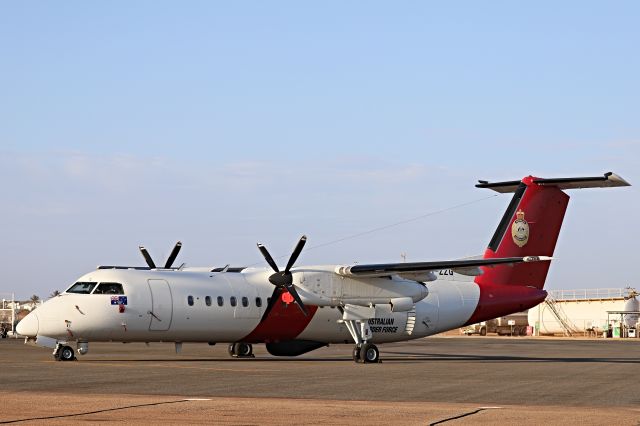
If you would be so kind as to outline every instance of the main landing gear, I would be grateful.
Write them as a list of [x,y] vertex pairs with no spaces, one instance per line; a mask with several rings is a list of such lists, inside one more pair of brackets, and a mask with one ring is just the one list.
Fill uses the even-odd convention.
[[353,349],[352,356],[353,360],[358,363],[380,363],[380,355],[377,346],[369,342],[369,341],[373,336],[367,320],[366,318],[360,318],[352,316],[348,311],[343,308],[340,308],[343,314],[343,319],[341,320],[345,325],[356,343]]
[[377,363],[381,362],[380,357],[379,350],[375,344],[369,343],[364,343],[360,344],[356,344],[353,349],[352,356],[353,360],[357,363]]
[[229,355],[236,358],[254,358],[252,350],[252,345],[248,343],[241,342],[237,342],[229,345],[228,350]]
[[379,355],[379,351],[376,345],[369,343],[364,343],[359,351],[359,358],[360,362],[369,363],[376,363],[380,362]]

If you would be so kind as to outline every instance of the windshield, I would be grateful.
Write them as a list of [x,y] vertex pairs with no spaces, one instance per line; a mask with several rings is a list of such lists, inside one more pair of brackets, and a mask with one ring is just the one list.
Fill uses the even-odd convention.
[[66,292],[69,293],[85,294],[89,294],[97,284],[96,282],[77,282],[69,288]]
[[122,284],[118,283],[103,282],[99,284],[93,294],[110,294],[123,295],[124,293]]

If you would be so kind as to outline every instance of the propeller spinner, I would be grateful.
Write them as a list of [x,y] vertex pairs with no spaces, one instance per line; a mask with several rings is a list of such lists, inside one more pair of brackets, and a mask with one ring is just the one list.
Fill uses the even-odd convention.
[[286,289],[291,295],[305,316],[309,313],[300,298],[293,283],[293,278],[290,270],[299,256],[303,248],[306,243],[307,237],[303,235],[300,239],[295,248],[288,261],[284,271],[280,271],[277,265],[266,248],[261,244],[257,244],[258,248],[267,262],[275,272],[269,276],[269,281],[275,286],[280,289]]
[[[167,269],[171,268],[182,247],[182,244],[179,240],[174,247],[166,262],[165,263],[164,268]],[[147,250],[144,246],[139,246],[139,249],[143,256],[146,262],[151,269],[155,269],[157,268],[153,260]]]

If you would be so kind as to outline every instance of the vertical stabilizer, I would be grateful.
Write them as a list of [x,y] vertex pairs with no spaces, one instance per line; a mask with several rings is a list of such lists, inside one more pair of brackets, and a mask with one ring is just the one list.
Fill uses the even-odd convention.
[[[528,176],[519,181],[492,183],[483,181],[476,187],[492,189],[502,193],[514,192],[513,197],[484,254],[484,258],[527,256],[527,255],[552,256],[554,251],[570,196],[562,191],[568,189],[626,186],[630,185],[625,180],[612,173],[608,173],[603,176],[595,177],[544,179]],[[542,289],[550,266],[550,262],[538,262],[529,264],[518,264],[511,266],[497,266],[483,268],[484,273],[474,280],[479,284],[516,285]]]
[[[515,190],[514,195],[485,252],[484,258],[507,257],[521,257],[529,255],[553,256],[553,254],[569,199],[568,195],[555,186],[542,186],[534,183],[536,178],[530,176],[523,179]],[[483,274],[475,279],[478,284],[488,283],[506,285],[519,285],[542,289],[550,266],[550,262],[539,262],[535,264],[486,267]]]

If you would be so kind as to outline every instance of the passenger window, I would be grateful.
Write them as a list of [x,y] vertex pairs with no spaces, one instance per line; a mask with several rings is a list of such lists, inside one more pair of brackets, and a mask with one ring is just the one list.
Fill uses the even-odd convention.
[[116,283],[103,282],[98,285],[93,294],[104,294],[119,295],[123,295],[124,293],[122,284]]
[[189,306],[193,306],[194,302],[193,296],[189,295],[187,299],[188,303]]
[[69,293],[84,294],[89,294],[97,284],[96,282],[77,282],[73,285],[65,292]]
[[262,305],[262,301],[260,297],[256,297],[256,301],[255,299],[256,305],[257,307],[261,307]]
[[224,298],[222,296],[218,296],[217,299],[218,306],[223,306],[224,302]]
[[248,307],[248,298],[246,297],[242,297],[242,306],[244,307]]
[[237,301],[235,296],[231,296],[230,298],[230,302],[231,306],[235,307],[237,305]]
[[211,306],[211,298],[210,296],[206,296],[205,298],[205,302],[206,306]]

